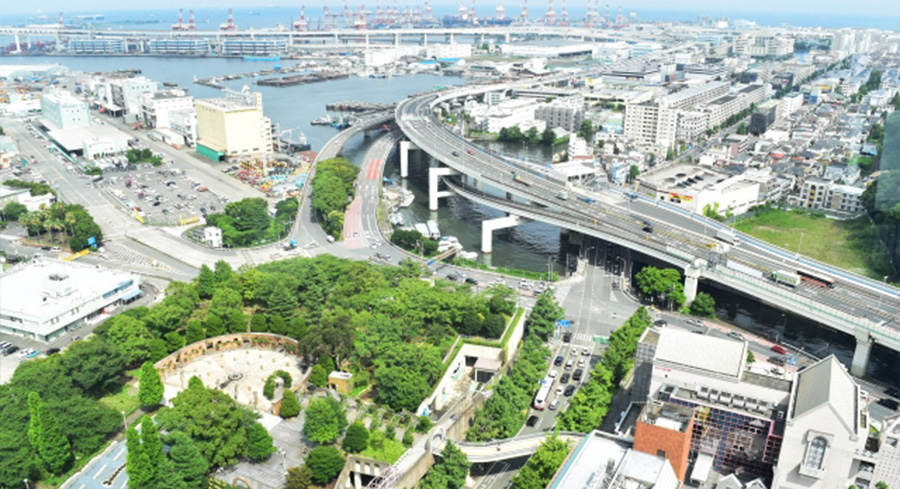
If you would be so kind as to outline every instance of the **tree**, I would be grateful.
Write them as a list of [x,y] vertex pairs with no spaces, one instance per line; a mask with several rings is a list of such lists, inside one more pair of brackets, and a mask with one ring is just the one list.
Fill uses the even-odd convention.
[[634,181],[640,173],[640,168],[636,165],[631,165],[629,169],[629,176],[631,181]]
[[369,432],[362,423],[357,422],[350,425],[342,441],[341,445],[344,450],[349,453],[358,453],[365,450],[368,442]]
[[204,458],[197,447],[188,435],[181,431],[176,430],[171,433],[168,438],[168,444],[170,445],[169,456],[171,460],[173,468],[173,472],[179,476],[186,489],[206,489],[206,474],[208,467]]
[[130,367],[138,365],[149,358],[154,336],[142,321],[126,315],[119,315],[108,320],[108,325],[103,335],[108,343],[116,346],[121,350],[126,365]]
[[298,304],[297,298],[289,288],[283,282],[275,289],[272,294],[268,299],[267,304],[267,313],[281,317],[286,321],[290,320],[293,316],[297,308]]
[[159,434],[159,430],[152,418],[145,415],[141,421],[141,449],[149,462],[152,472],[152,478],[157,479],[161,467],[166,458],[165,454],[163,450],[163,445]]
[[402,441],[403,446],[409,448],[413,445],[414,441],[414,437],[411,430],[407,430],[404,434]]
[[746,360],[748,364],[755,363],[755,356],[752,351],[748,348],[747,352],[747,356]]
[[267,332],[267,320],[265,315],[259,314],[255,314],[251,316],[250,325],[250,332]]
[[266,379],[263,389],[263,394],[266,399],[273,400],[276,387],[276,376],[273,374]]
[[18,202],[10,201],[3,208],[0,212],[0,216],[3,220],[12,221],[18,220],[20,216],[25,215],[28,211],[26,206]]
[[214,315],[209,315],[204,323],[206,333],[206,337],[209,338],[225,334],[225,329],[224,322],[219,317]]
[[283,396],[279,414],[282,418],[288,418],[296,416],[300,413],[301,408],[294,391],[288,389],[284,389]]
[[28,395],[29,421],[27,434],[29,442],[34,450],[38,451],[40,447],[40,442],[43,435],[43,426],[41,420],[41,415],[43,404],[42,400],[37,392],[31,391]]
[[159,373],[152,363],[146,361],[141,368],[141,377],[139,385],[138,399],[142,407],[151,408],[159,405],[162,400],[164,389]]
[[690,307],[691,313],[698,316],[707,317],[715,317],[715,301],[712,296],[704,292],[699,292]]
[[248,430],[247,453],[247,457],[256,462],[264,461],[273,453],[277,450],[273,443],[273,438],[261,424],[257,422],[253,422]]
[[[306,410],[303,431],[304,435],[311,440],[320,443],[329,443],[338,438],[343,427],[342,424],[346,427],[346,415],[340,406],[332,397],[327,399],[318,399],[311,402]],[[330,398],[333,402],[329,402]]]
[[554,434],[543,441],[535,453],[528,460],[513,481],[513,489],[542,489],[546,487],[562,463],[568,455],[569,451],[568,445]]
[[68,348],[65,355],[60,356],[59,363],[64,374],[70,378],[85,391],[94,392],[102,392],[117,381],[123,371],[124,363],[122,354],[119,348],[109,344],[99,337],[95,337],[88,340],[75,342]]
[[556,134],[552,129],[548,127],[542,132],[541,137],[541,143],[548,146],[553,144],[556,139]]
[[240,293],[230,288],[217,288],[212,297],[209,308],[209,314],[218,317],[224,321],[231,314],[235,312],[240,312],[243,305],[243,300]]
[[141,436],[132,424],[126,431],[126,472],[129,479],[128,483],[130,488],[137,489],[141,489],[148,488],[152,482],[154,469],[150,462],[149,458],[143,449],[141,441]]
[[313,365],[313,367],[308,378],[309,382],[314,385],[318,387],[322,387],[326,386],[327,382],[327,378],[329,374],[324,367],[320,364]]
[[498,314],[488,314],[483,323],[482,335],[487,338],[500,338],[505,330],[506,324],[504,317]]
[[449,440],[441,453],[441,457],[421,481],[419,485],[420,489],[460,489],[465,486],[467,476],[471,465],[466,456]]
[[203,264],[198,275],[197,282],[201,298],[208,299],[212,297],[216,289],[216,279],[212,270],[205,264]]
[[308,489],[312,484],[312,479],[313,475],[311,470],[305,465],[301,466],[297,466],[289,468],[286,477],[286,484],[285,489]]
[[556,322],[564,317],[564,311],[557,301],[552,291],[548,289],[539,295],[526,322],[526,327],[528,331],[537,335],[543,340],[546,340],[553,332],[556,326]]
[[345,461],[342,455],[336,448],[329,446],[321,446],[315,448],[309,452],[306,461],[306,466],[312,471],[312,481],[318,485],[326,485],[336,477],[344,467]]
[[741,122],[736,130],[737,134],[740,135],[746,135],[748,131],[745,122]]
[[69,441],[65,435],[57,419],[57,415],[51,407],[45,404],[41,408],[40,421],[41,425],[38,451],[42,460],[51,473],[58,474],[64,472],[72,459],[71,446]]
[[887,483],[883,481],[880,481],[875,484],[876,489],[889,489],[889,487]]

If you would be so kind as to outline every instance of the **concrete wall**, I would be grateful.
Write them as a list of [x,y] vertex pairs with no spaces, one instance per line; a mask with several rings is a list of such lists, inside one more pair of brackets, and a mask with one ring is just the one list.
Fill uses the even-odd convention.
[[297,353],[298,342],[290,337],[266,333],[239,333],[218,336],[210,338],[187,345],[155,363],[156,368],[162,378],[172,373],[182,364],[189,363],[199,356],[204,356],[210,349],[214,352],[241,349],[247,347],[276,350],[281,349],[291,353]]
[[412,489],[416,487],[418,483],[425,475],[435,463],[435,458],[430,450],[426,450],[414,464],[404,474],[393,486],[396,489]]
[[461,375],[465,372],[465,356],[485,357],[503,361],[503,352],[500,348],[469,344],[464,344],[460,350],[450,363],[444,375],[430,396],[423,401],[416,412],[421,415],[425,407],[433,407],[438,410],[442,410],[444,406],[435,406],[435,402],[438,397],[445,392],[452,390],[452,385],[459,380]]
[[526,313],[522,315],[518,323],[508,326],[514,328],[508,342],[503,351],[503,355],[502,360],[504,364],[510,361],[514,357],[518,350],[520,341],[521,341],[524,335],[525,322],[528,315],[528,310]]

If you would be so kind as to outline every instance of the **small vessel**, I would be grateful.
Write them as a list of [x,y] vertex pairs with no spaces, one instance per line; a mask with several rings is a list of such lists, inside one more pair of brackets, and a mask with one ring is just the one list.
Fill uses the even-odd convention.
[[411,191],[404,189],[400,189],[401,198],[400,207],[407,208],[414,202],[415,196]]
[[298,145],[301,150],[305,150],[306,151],[310,150],[311,146],[308,141],[304,133],[301,130],[298,140]]
[[330,115],[328,113],[324,116],[316,119],[311,122],[311,125],[331,125],[335,122],[334,121]]
[[169,81],[164,81],[163,84],[166,87],[177,87],[178,85],[177,83]]
[[280,61],[281,59],[280,55],[263,56],[247,55],[243,55],[243,59],[247,61]]
[[395,226],[401,227],[405,225],[405,218],[400,212],[394,212],[389,215],[389,219],[392,225]]
[[439,228],[435,220],[427,220],[426,225],[428,232],[428,237],[434,240],[438,240],[441,236]]

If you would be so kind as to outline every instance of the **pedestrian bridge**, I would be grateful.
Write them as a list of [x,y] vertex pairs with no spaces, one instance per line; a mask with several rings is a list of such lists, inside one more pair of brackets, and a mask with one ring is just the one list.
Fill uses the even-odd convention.
[[[466,455],[471,463],[488,463],[532,455],[545,439],[553,433],[552,431],[545,431],[502,440],[478,443],[461,441],[454,441],[455,445]],[[571,441],[578,442],[586,435],[581,433],[571,432],[558,432],[558,438],[567,442]],[[432,453],[439,454],[446,445],[446,439],[436,434],[432,448]]]

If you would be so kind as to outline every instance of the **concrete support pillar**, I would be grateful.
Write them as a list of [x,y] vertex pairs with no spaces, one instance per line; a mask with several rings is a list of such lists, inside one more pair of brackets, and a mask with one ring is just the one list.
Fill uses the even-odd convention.
[[428,43],[428,37],[427,33],[425,34],[423,34],[423,47],[426,47],[427,49]]
[[444,167],[431,167],[429,170],[429,210],[434,211],[438,211],[438,198],[447,197],[452,195],[452,191],[439,191],[438,188],[439,177],[443,176],[447,176],[457,173],[450,168]]
[[451,33],[449,35],[449,43],[452,44],[454,43],[454,35],[455,34]]
[[334,43],[335,45],[339,45],[340,44],[339,37],[338,33],[336,31],[334,34]]
[[369,47],[370,43],[370,38],[368,30],[365,34],[365,46],[368,47]]
[[507,32],[505,34],[505,42],[508,44],[510,41],[510,34],[511,33]]
[[361,478],[361,474],[356,473],[354,479],[354,483],[355,489],[362,489]]
[[480,41],[479,46],[483,46],[485,43],[485,35],[482,33],[480,36]]
[[[20,40],[18,32],[16,32],[14,36],[14,40],[16,48],[16,54],[22,53],[21,48]],[[57,35],[57,47],[58,45],[58,33]]]
[[409,151],[412,150],[419,149],[416,145],[409,141],[400,141],[400,158],[401,174],[401,178],[408,178],[409,156]]
[[398,32],[399,33],[395,33],[394,40],[395,47],[400,45],[400,33]]
[[865,374],[867,365],[871,351],[871,347],[873,343],[873,339],[868,333],[868,331],[857,331],[856,336],[856,346],[850,369],[851,374],[858,377],[863,377]]
[[686,297],[686,304],[690,304],[696,298],[699,279],[700,277],[700,269],[692,266],[688,266],[685,272],[685,279],[684,290]]
[[494,230],[503,229],[515,226],[519,224],[519,216],[511,215],[506,217],[482,221],[482,231],[481,248],[483,253],[487,254],[492,253],[492,239]]

